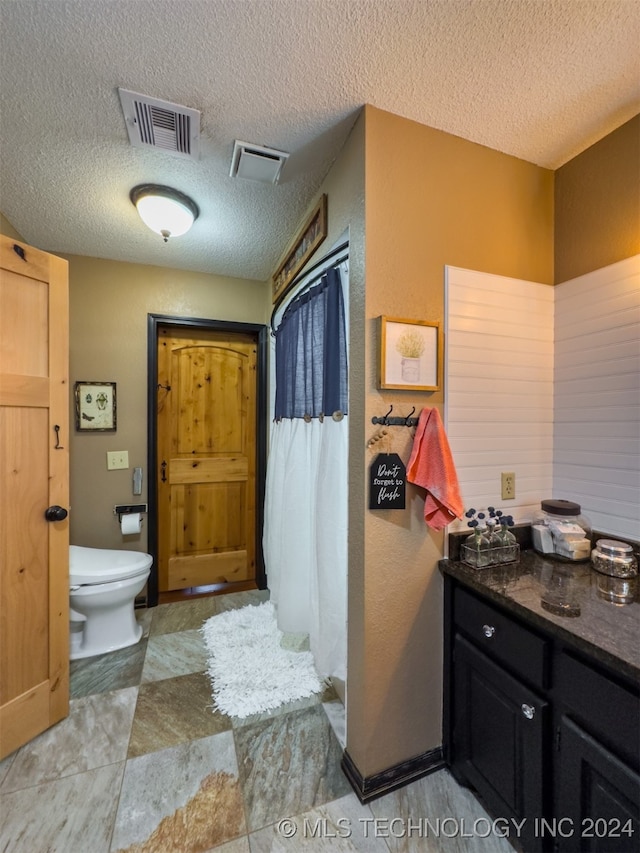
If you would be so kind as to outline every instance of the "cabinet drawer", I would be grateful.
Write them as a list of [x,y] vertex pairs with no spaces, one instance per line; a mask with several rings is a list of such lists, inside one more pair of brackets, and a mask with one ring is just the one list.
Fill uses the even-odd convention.
[[546,687],[548,682],[549,659],[550,649],[548,641],[520,624],[497,608],[459,587],[456,587],[454,597],[454,619],[457,626],[480,648],[494,659],[504,664],[520,676],[538,687]]

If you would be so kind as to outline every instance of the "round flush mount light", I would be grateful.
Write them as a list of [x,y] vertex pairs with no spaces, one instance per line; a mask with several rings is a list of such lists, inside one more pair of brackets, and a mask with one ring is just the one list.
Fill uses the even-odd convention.
[[133,188],[130,193],[130,198],[144,223],[152,230],[162,236],[165,242],[171,237],[183,235],[188,231],[199,214],[198,206],[191,198],[177,190],[166,186],[151,184],[142,184]]

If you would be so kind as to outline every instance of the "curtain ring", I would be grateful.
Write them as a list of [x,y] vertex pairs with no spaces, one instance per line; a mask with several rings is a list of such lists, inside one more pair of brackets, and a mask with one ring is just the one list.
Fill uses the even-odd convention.
[[334,421],[338,422],[342,420],[344,416],[344,414],[341,410],[337,410],[333,413],[332,417]]
[[311,415],[307,413],[305,413],[303,417],[303,418],[306,423],[310,423],[312,419]]

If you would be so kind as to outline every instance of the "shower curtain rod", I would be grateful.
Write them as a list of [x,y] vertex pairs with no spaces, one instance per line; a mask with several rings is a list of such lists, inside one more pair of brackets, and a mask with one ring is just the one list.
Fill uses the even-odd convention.
[[[298,283],[329,260],[349,246],[349,241],[346,241],[330,251],[308,269],[297,276],[286,291],[291,292]],[[323,276],[324,270],[311,278],[298,293],[296,293],[294,298],[305,292]],[[274,334],[273,323],[276,313],[284,300],[284,296],[274,307],[270,319],[270,328]],[[336,259],[335,264],[336,265],[349,257],[348,251],[343,257]]]

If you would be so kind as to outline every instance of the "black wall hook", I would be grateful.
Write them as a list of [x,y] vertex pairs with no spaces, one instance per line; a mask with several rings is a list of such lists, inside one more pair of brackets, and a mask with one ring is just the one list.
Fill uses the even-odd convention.
[[407,417],[388,417],[393,410],[393,405],[391,405],[387,413],[381,417],[372,417],[372,423],[388,426],[406,426],[408,427],[417,426],[418,422],[418,417],[411,417],[416,410],[415,405]]

